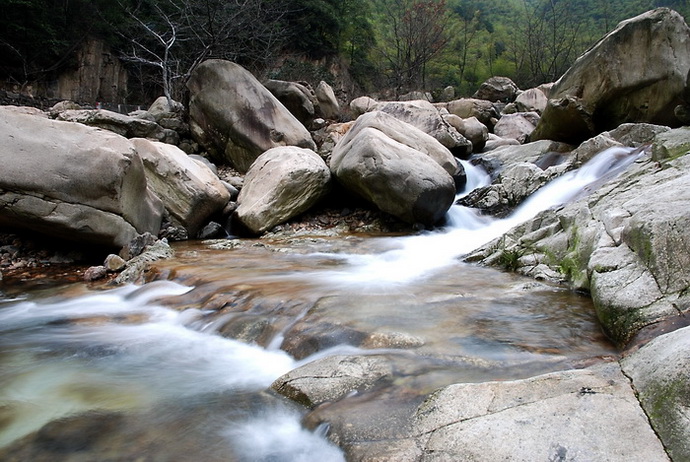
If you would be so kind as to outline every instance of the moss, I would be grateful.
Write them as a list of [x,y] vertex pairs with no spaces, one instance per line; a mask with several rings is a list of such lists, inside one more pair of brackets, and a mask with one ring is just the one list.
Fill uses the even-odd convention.
[[652,382],[640,395],[642,404],[653,426],[673,460],[690,460],[690,445],[688,441],[688,432],[686,419],[683,415],[682,408],[690,406],[690,385],[685,377],[674,377]]

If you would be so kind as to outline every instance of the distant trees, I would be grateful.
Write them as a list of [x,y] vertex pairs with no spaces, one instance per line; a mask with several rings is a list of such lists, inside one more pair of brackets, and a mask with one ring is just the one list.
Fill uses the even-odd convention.
[[425,87],[427,64],[448,45],[450,38],[448,27],[449,21],[448,9],[445,0],[382,0],[380,4],[382,15],[379,25],[381,32],[378,52],[386,63],[391,82],[397,93]]

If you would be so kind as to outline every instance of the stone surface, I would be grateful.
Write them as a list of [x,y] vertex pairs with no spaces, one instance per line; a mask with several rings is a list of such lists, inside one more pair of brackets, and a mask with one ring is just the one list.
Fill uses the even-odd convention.
[[690,64],[690,30],[681,15],[667,8],[659,8],[622,22],[576,61],[570,69],[559,79],[551,90],[550,101],[536,130],[533,139],[556,139],[569,142],[582,141],[598,133],[615,128],[622,123],[633,122],[647,122],[661,125],[678,126],[680,122],[674,114],[674,108],[681,103]]
[[518,112],[535,112],[539,114],[542,114],[546,107],[548,102],[548,99],[542,90],[537,88],[533,88],[520,93],[515,100],[515,105]]
[[[381,118],[375,112],[361,117],[345,137],[341,139],[333,152],[330,165],[331,170],[340,183],[347,189],[375,205],[381,210],[409,223],[421,223],[427,225],[433,225],[443,217],[453,201],[456,189],[454,179],[443,166],[429,154],[418,149],[422,142],[410,136],[413,127],[403,124],[411,129],[398,133],[389,132],[387,128],[381,130],[377,120]],[[413,147],[404,143],[410,140]]]
[[313,407],[328,401],[336,401],[351,393],[365,390],[372,387],[377,381],[392,374],[392,364],[382,356],[348,356],[336,355],[317,360],[293,370],[277,379],[271,386],[277,392],[308,407]]
[[139,233],[150,232],[155,234],[159,231],[163,209],[161,201],[148,188],[143,164],[134,146],[130,141],[116,134],[75,123],[52,120],[25,114],[10,107],[1,107],[0,112],[0,135],[5,143],[0,155],[3,167],[0,173],[0,225],[32,230],[58,238],[96,244],[119,249]]
[[315,91],[315,93],[318,103],[317,110],[317,114],[326,119],[332,120],[337,119],[340,114],[340,106],[333,89],[329,84],[324,81],[320,81]]
[[316,146],[306,128],[251,74],[240,66],[229,61],[217,60],[208,60],[196,68],[187,84],[190,91],[190,128],[195,139],[208,150],[213,159],[221,163],[229,163],[242,173],[246,172],[257,157],[270,148],[282,146],[296,146],[315,150]]
[[623,359],[621,363],[624,371],[631,379],[640,401],[657,433],[665,445],[672,460],[690,460],[690,328],[686,327],[656,338],[639,350]]
[[422,446],[423,456],[417,460],[432,461],[469,460],[478,461],[590,460],[663,461],[668,459],[662,445],[650,427],[630,385],[616,362],[581,370],[573,370],[549,374],[523,380],[452,385],[433,394],[416,411],[414,429]]
[[534,130],[535,126],[534,120],[538,120],[539,116],[535,113],[518,113],[503,115],[496,124],[494,128],[494,134],[500,137],[515,139],[522,143],[526,141]]
[[235,213],[237,219],[251,232],[259,234],[306,211],[328,192],[331,175],[327,165],[314,151],[293,147],[281,147],[270,149],[258,158],[247,173],[244,186],[240,192],[238,199],[238,207]]
[[314,119],[316,112],[316,106],[318,103],[314,90],[305,82],[290,82],[278,80],[268,80],[263,85],[302,123],[306,125]]
[[177,147],[161,143],[153,142],[143,139],[134,139],[133,143],[142,158],[149,186],[163,202],[173,225],[185,228],[189,236],[195,236],[198,232],[208,221],[211,216],[221,211],[227,204],[230,199],[230,193],[212,170],[205,165],[198,162],[191,158]]
[[510,78],[504,77],[496,76],[490,78],[481,84],[479,89],[474,93],[473,98],[497,102],[509,103],[514,101],[518,93],[519,89],[515,83]]

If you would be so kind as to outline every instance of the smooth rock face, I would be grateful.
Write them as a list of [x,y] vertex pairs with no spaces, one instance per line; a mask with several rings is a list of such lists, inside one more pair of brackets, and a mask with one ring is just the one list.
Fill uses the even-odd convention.
[[515,105],[518,112],[536,112],[539,114],[543,113],[548,103],[548,99],[542,90],[537,88],[533,88],[520,93],[515,100]]
[[178,148],[173,146],[141,139],[133,139],[133,143],[142,158],[149,186],[161,199],[170,216],[173,225],[185,228],[190,236],[195,236],[212,215],[222,210],[230,199],[230,194],[227,189],[215,174],[205,165],[195,161]]
[[495,76],[482,83],[480,87],[473,96],[473,98],[491,101],[492,102],[500,102],[509,103],[514,101],[519,90],[517,86],[510,78],[498,76]]
[[624,358],[621,362],[624,371],[632,380],[640,401],[654,428],[666,447],[672,460],[690,460],[690,328],[686,327],[656,338],[636,352]]
[[277,80],[269,80],[263,84],[300,122],[306,124],[313,120],[316,112],[315,107],[318,103],[314,91],[305,84],[297,82],[289,82]]
[[316,88],[315,92],[318,103],[317,110],[317,114],[324,118],[332,120],[337,118],[340,113],[340,106],[333,89],[329,84],[324,81],[321,81]]
[[[565,141],[582,140],[626,122],[646,122],[663,125],[676,126],[680,123],[674,113],[674,108],[681,103],[690,64],[690,30],[681,15],[667,8],[659,8],[623,22],[577,60],[573,66],[557,81],[551,92],[550,101],[532,139],[557,139]],[[578,108],[569,112],[553,110],[560,106]],[[565,115],[571,119],[561,120]]]
[[472,151],[472,143],[468,140],[454,127],[444,119],[437,108],[432,104],[425,100],[382,102],[377,102],[367,97],[361,97],[351,101],[351,107],[356,114],[362,114],[373,111],[382,111],[394,117],[415,127],[434,138],[458,157],[468,156]]
[[138,234],[146,232],[157,234],[160,228],[163,206],[159,198],[148,189],[143,164],[133,144],[128,140],[116,134],[75,123],[56,121],[25,114],[10,107],[1,107],[0,112],[0,138],[5,140],[0,156],[3,167],[0,171],[0,225],[28,229],[60,238],[119,248],[126,244]]
[[328,167],[318,154],[310,150],[293,147],[279,147],[267,151],[258,158],[247,173],[243,189],[240,191],[236,213],[236,218],[253,233],[261,233],[306,211],[328,192],[331,175]]
[[515,139],[522,143],[526,141],[535,128],[533,121],[538,120],[539,116],[535,113],[518,113],[503,115],[494,128],[494,132],[498,137]]
[[554,373],[523,380],[451,385],[435,393],[416,411],[414,430],[417,434],[424,435],[421,441],[423,456],[419,460],[440,461],[463,460],[483,461],[588,460],[664,461],[668,459],[662,445],[650,427],[630,385],[617,363],[611,363],[580,370],[574,370]]
[[417,149],[424,141],[411,140],[412,148],[405,143],[410,137],[412,127],[406,124],[401,125],[410,129],[401,133],[388,133],[379,129],[380,114],[373,113],[361,117],[345,137],[341,139],[332,154],[330,166],[332,172],[344,187],[377,206],[381,210],[409,223],[421,223],[427,225],[433,225],[443,217],[452,204],[456,190],[453,178],[431,155]]
[[231,164],[242,173],[246,172],[257,157],[271,148],[282,146],[295,146],[315,150],[316,146],[306,128],[252,75],[240,66],[229,61],[217,60],[209,60],[197,67],[187,84],[190,91],[190,127],[197,142],[207,148],[216,161]]
[[82,124],[105,129],[111,131],[128,138],[151,138],[160,141],[174,141],[175,135],[167,131],[155,122],[140,118],[132,117],[115,112],[101,109],[97,110],[68,110],[58,113],[57,120],[77,122]]
[[372,356],[331,356],[311,362],[280,377],[270,386],[279,393],[306,406],[313,407],[327,401],[336,401],[353,392],[365,390],[382,378],[392,374],[392,367],[389,361],[382,357]]

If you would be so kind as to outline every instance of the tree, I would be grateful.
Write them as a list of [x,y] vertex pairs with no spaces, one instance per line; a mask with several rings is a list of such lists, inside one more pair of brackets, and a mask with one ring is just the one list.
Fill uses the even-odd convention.
[[[460,23],[459,33],[457,34],[454,49],[459,53],[458,64],[460,73],[459,80],[462,81],[465,77],[466,70],[468,65],[468,58],[479,32],[483,30],[493,32],[493,25],[488,20],[483,10],[483,5],[479,2],[475,0],[463,0],[453,6],[452,10],[456,17]],[[487,55],[491,58],[492,52]]]
[[162,0],[138,0],[129,4],[122,0],[117,1],[130,20],[124,27],[113,24],[119,35],[128,41],[128,46],[122,54],[123,59],[132,63],[157,69],[159,73],[158,82],[169,101],[178,94],[195,68],[206,59],[215,58],[227,59],[243,65],[256,73],[267,67],[281,48],[285,35],[281,22],[288,9],[284,0]]
[[378,47],[379,53],[386,62],[392,83],[398,93],[421,87],[423,88],[426,82],[426,68],[428,63],[432,59],[448,45],[450,39],[447,27],[449,18],[445,0],[382,0],[382,6],[383,13],[381,46]]

